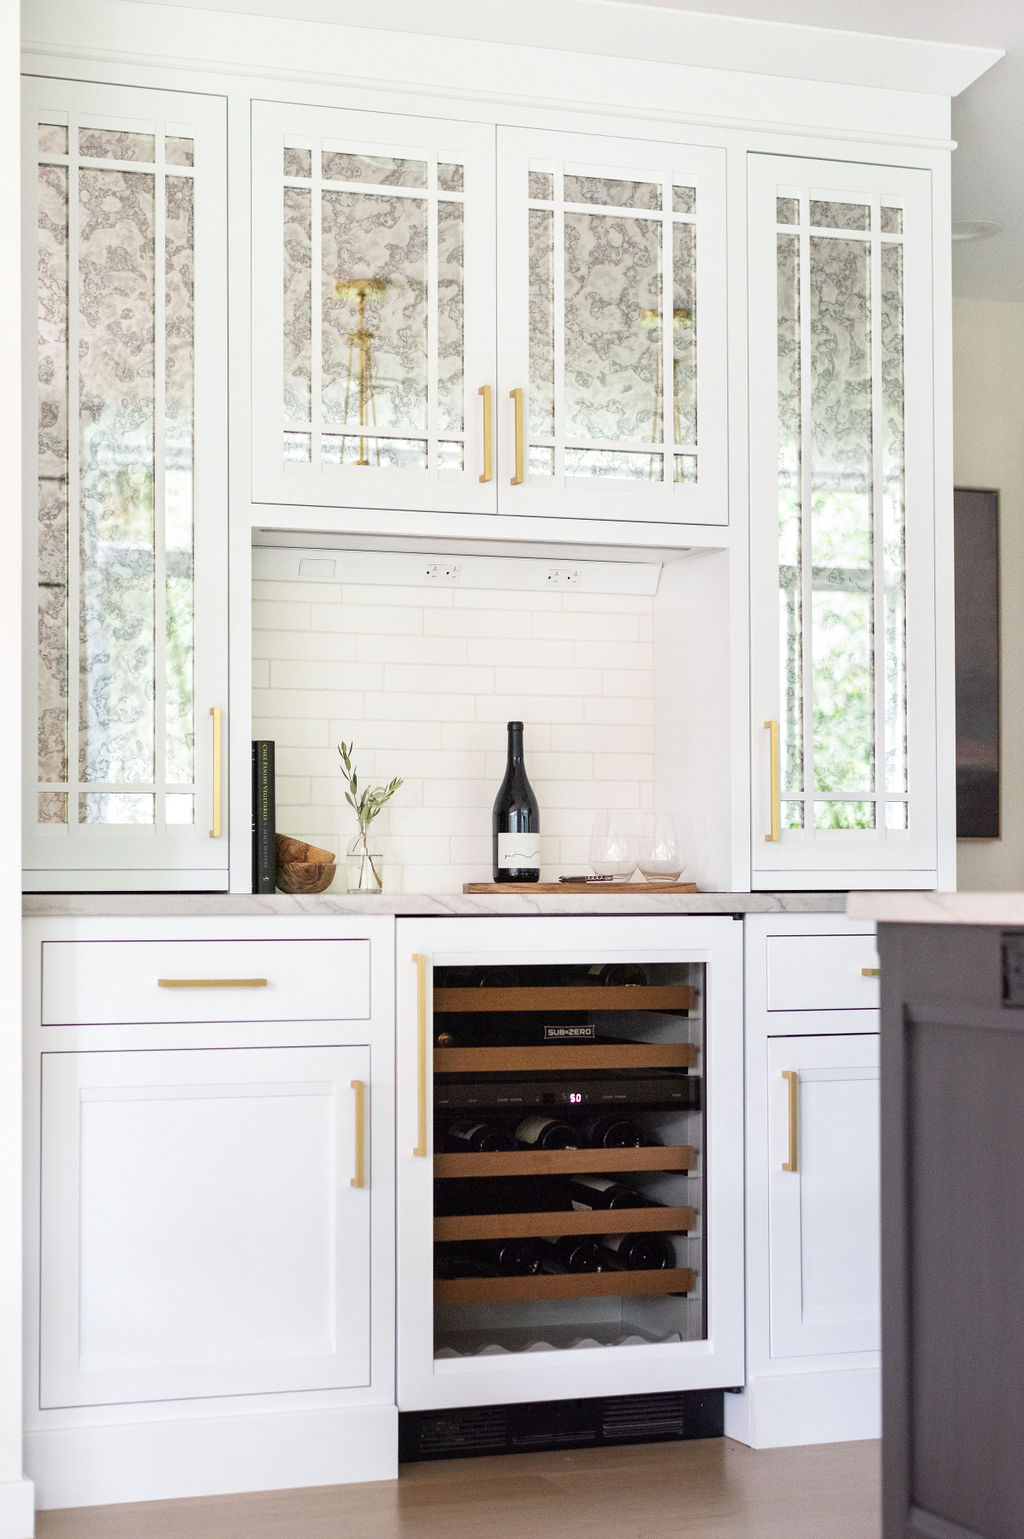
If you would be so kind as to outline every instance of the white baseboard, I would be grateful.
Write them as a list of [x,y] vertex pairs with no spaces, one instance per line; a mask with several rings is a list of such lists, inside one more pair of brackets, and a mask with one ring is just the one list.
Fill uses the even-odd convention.
[[782,1375],[760,1375],[752,1378],[741,1395],[725,1395],[725,1434],[756,1449],[879,1438],[881,1434],[881,1369],[877,1367]]
[[34,1491],[33,1482],[27,1478],[14,1481],[0,1482],[0,1539],[32,1539],[34,1532]]
[[[26,1435],[25,1460],[36,1486],[36,1502],[39,1510],[390,1479],[397,1477],[397,1409],[393,1406],[370,1406],[163,1422],[127,1423],[31,1431]],[[12,1530],[10,1539],[24,1539],[23,1535]]]

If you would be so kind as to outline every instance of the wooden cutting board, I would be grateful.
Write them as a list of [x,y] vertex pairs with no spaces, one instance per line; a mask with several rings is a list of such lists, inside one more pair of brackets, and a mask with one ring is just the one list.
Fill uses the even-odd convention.
[[628,894],[639,896],[655,893],[694,893],[698,890],[695,883],[676,882],[634,882],[625,880],[602,882],[553,882],[517,883],[471,882],[463,883],[463,891],[468,894],[503,893],[516,893],[589,895]]

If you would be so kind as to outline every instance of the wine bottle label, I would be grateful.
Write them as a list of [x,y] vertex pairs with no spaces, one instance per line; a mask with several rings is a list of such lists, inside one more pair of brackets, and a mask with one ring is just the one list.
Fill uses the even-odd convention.
[[540,868],[540,837],[538,832],[526,833],[498,833],[498,866],[502,869]]

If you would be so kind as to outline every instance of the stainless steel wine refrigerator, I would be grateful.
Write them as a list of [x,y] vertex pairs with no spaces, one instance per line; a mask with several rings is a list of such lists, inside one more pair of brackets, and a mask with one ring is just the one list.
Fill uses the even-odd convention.
[[[579,1425],[581,1402],[602,1402],[594,1423],[606,1428],[608,1404],[633,1436],[690,1434],[716,1425],[706,1394],[743,1381],[742,1013],[740,924],[727,917],[567,916],[399,921],[399,1409],[408,1412],[444,1408],[457,1453],[514,1445],[512,1407],[578,1403],[562,1441],[623,1440]],[[452,1408],[488,1408],[491,1418],[469,1417],[461,1432]],[[654,1397],[646,1421],[639,1401],[625,1414],[623,1397]]]

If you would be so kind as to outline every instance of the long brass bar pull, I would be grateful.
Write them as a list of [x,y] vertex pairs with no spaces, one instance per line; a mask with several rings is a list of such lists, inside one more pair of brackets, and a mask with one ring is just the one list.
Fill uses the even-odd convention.
[[157,978],[157,986],[163,988],[260,988],[269,986],[267,978],[252,977],[250,978],[205,978],[201,979],[179,978]]
[[414,954],[412,958],[417,968],[417,1143],[412,1152],[414,1157],[427,1158],[427,978],[426,974],[427,958],[422,954]]
[[798,1071],[787,1070],[782,1072],[782,1076],[788,1083],[788,1160],[781,1165],[783,1170],[789,1172],[798,1172]]
[[366,1186],[365,1173],[366,1099],[366,1083],[359,1080],[352,1080],[349,1085],[355,1094],[355,1174],[350,1180],[350,1185],[355,1188],[362,1188]]
[[212,789],[212,826],[209,832],[209,838],[221,838],[222,805],[221,799],[222,765],[222,736],[221,711],[219,707],[210,707],[210,713],[213,722],[212,735],[212,772],[213,776]]
[[780,840],[781,832],[781,807],[779,741],[779,723],[775,720],[764,721],[763,725],[769,732],[770,776],[770,825],[771,831],[764,836],[766,842],[776,842]]
[[490,482],[493,478],[493,417],[492,386],[484,385],[477,390],[483,401],[483,473],[478,477],[481,483]]
[[524,423],[523,390],[519,386],[510,391],[510,397],[513,401],[515,406],[515,473],[510,480],[510,485],[522,485],[524,480]]

